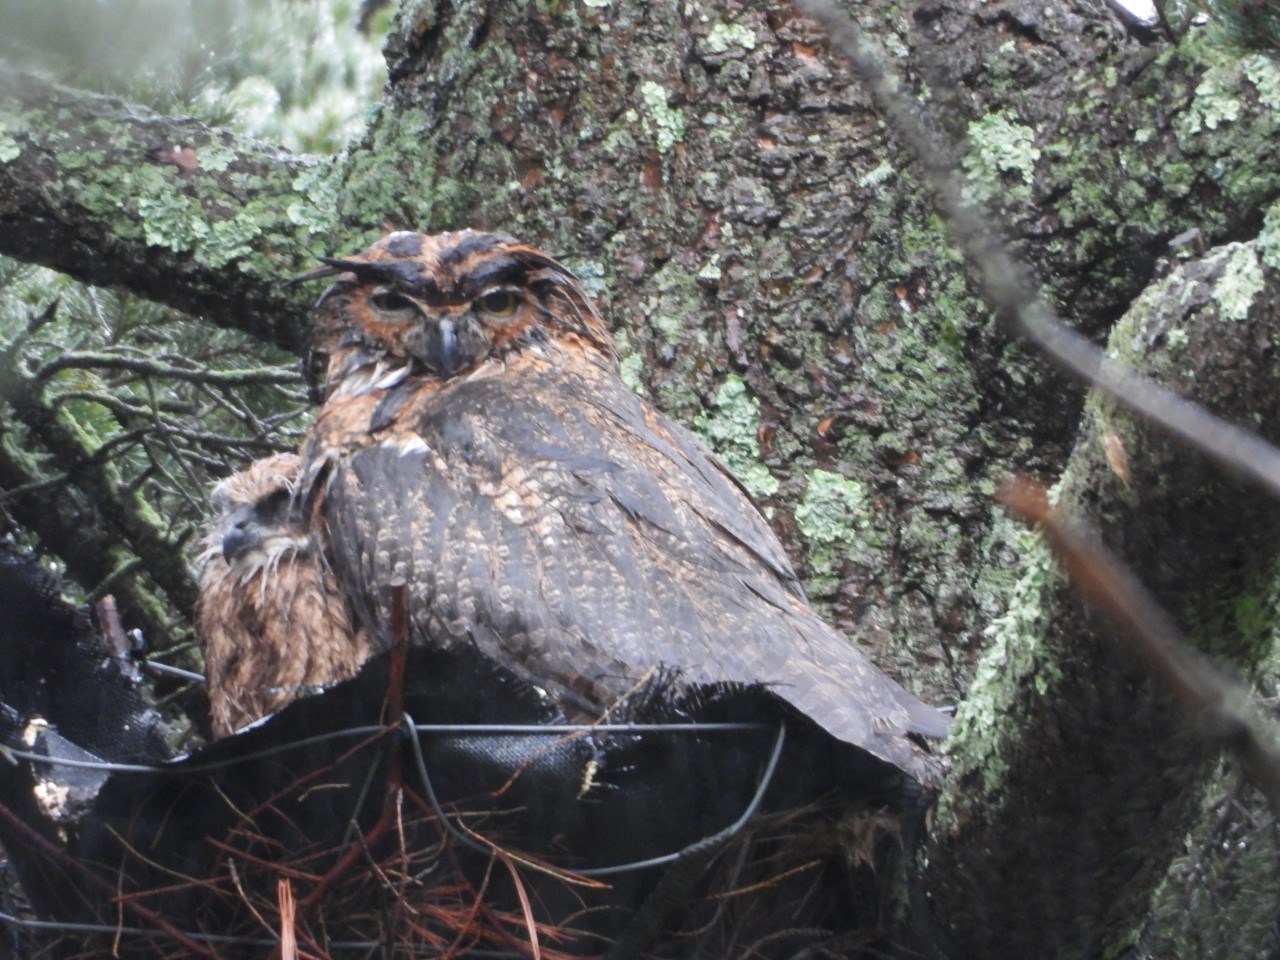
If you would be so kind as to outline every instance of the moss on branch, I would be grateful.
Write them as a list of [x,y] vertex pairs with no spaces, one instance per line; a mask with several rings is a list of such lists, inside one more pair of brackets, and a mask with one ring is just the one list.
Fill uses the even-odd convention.
[[329,183],[330,163],[244,140],[188,118],[164,117],[116,99],[63,88],[28,76],[0,71],[0,253],[54,268],[91,284],[124,287],[158,301],[297,352],[303,340],[310,292],[283,287],[282,280],[309,266],[334,243],[338,204]]

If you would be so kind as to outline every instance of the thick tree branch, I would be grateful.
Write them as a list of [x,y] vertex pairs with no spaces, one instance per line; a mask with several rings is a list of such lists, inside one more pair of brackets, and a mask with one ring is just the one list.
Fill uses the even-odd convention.
[[282,280],[313,263],[314,254],[326,252],[337,220],[337,201],[327,185],[328,167],[321,162],[241,139],[188,118],[167,118],[116,99],[67,89],[24,75],[0,71],[0,253],[54,268],[91,284],[123,287],[223,326],[237,328],[297,353],[303,341],[310,293],[281,286]]
[[1280,817],[1280,750],[1275,741],[1275,731],[1252,706],[1253,692],[1218,672],[1189,642],[1167,612],[1158,605],[1127,567],[1096,540],[1096,534],[1049,506],[1043,486],[1021,477],[1003,487],[998,498],[1010,511],[1043,532],[1081,597],[1092,607],[1105,612],[1152,675],[1165,685],[1205,737],[1232,752],[1253,784],[1264,794],[1274,814]]
[[995,228],[998,218],[966,197],[967,184],[954,159],[955,152],[933,132],[878,45],[827,0],[802,0],[800,6],[826,26],[837,48],[847,56],[898,136],[907,144],[972,269],[981,281],[984,297],[996,314],[1077,378],[1107,390],[1126,406],[1218,460],[1222,465],[1254,479],[1280,498],[1280,452],[1255,434],[1214,417],[1202,407],[1108,359],[1099,348],[1062,324],[1041,295],[1027,265],[1011,255]]
[[[1181,838],[1197,800],[1208,753],[1175,703],[1149,683],[1135,664],[1111,655],[1105,637],[1047,575],[1045,560],[1031,558],[1021,593],[1014,596],[978,684],[962,708],[952,752],[956,757],[929,873],[929,887],[963,953],[978,956],[1031,955],[1094,956],[1120,946]],[[1029,270],[1008,252],[995,230],[996,219],[973,204],[950,156],[877,46],[826,0],[806,0],[801,6],[822,21],[918,164],[994,311],[1074,374],[1102,387],[1152,422],[1238,471],[1280,492],[1280,453],[1259,437],[1215,418],[1197,403],[1218,407],[1229,420],[1272,423],[1280,412],[1280,394],[1268,387],[1244,388],[1221,378],[1217,359],[1266,333],[1275,291],[1264,288],[1258,252],[1249,247],[1227,248],[1191,271],[1165,304],[1158,293],[1112,336],[1113,351],[1141,351],[1118,363],[1059,323],[1037,292]],[[1144,461],[1132,486],[1142,491],[1142,510],[1130,513],[1128,497],[1116,502],[1117,487],[1129,492],[1129,467],[1119,466],[1126,443],[1109,422],[1095,422],[1068,474],[1067,489],[1112,522],[1109,533],[1132,546],[1125,556],[1199,624],[1258,587],[1239,572],[1265,570],[1273,559],[1277,512],[1264,500],[1249,498],[1206,471],[1204,463],[1180,464],[1176,449],[1158,432],[1134,429]],[[1176,377],[1146,353],[1165,331],[1182,343],[1193,328],[1197,348],[1178,360]],[[1263,653],[1227,624],[1212,642],[1235,644],[1234,656],[1251,664]],[[1047,872],[1089,879],[1079,890],[1035,889]],[[1181,313],[1212,300],[1230,326]],[[1000,914],[975,908],[975,886]],[[1132,367],[1166,382],[1167,388],[1133,372]],[[1188,377],[1199,389],[1187,398]],[[1239,365],[1249,370],[1247,349]]]
[[[991,626],[992,646],[958,718],[950,751],[953,759],[926,882],[944,920],[966,949],[979,956],[1047,955],[1067,958],[1101,955],[1127,941],[1165,867],[1183,842],[1214,753],[1199,728],[1203,718],[1169,693],[1129,651],[1117,651],[1109,624],[1082,607],[1053,568],[1045,545],[1026,541],[1022,576],[1003,617]],[[1280,512],[1270,499],[1225,477],[1206,458],[1190,455],[1163,432],[1128,415],[1100,393],[1087,409],[1088,422],[1058,489],[1062,508],[1092,518],[1111,547],[1204,649],[1247,669],[1268,656],[1272,636],[1236,611],[1264,606],[1275,561]],[[1280,388],[1274,359],[1263,359],[1257,347],[1273,335],[1278,288],[1274,277],[1241,300],[1215,301],[1215,290],[1232,290],[1258,261],[1254,246],[1235,243],[1182,266],[1141,298],[1111,336],[1111,349],[1118,359],[1232,420],[1271,426],[1280,420]],[[1050,875],[1081,879],[1064,890]],[[985,908],[1017,902],[1018,910]]]

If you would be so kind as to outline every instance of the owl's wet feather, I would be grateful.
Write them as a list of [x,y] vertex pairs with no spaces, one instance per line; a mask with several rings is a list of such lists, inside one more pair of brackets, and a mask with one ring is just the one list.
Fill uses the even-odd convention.
[[[374,651],[367,632],[354,626],[334,574],[318,556],[305,519],[289,510],[291,492],[303,465],[298,455],[286,454],[263,459],[218,484],[212,499],[220,512],[207,537],[195,623],[202,644],[213,735],[224,737],[278,710],[304,693],[352,676]],[[234,534],[237,546],[230,559],[224,546]],[[279,502],[284,509],[253,509]]]

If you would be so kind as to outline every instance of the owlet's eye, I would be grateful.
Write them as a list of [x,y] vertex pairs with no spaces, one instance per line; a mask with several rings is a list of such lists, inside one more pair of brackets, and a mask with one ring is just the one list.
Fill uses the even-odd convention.
[[286,488],[273,491],[254,505],[254,513],[259,519],[266,520],[283,521],[286,517],[292,498],[291,492]]
[[387,289],[381,289],[374,292],[370,297],[370,302],[377,310],[387,313],[399,313],[414,310],[415,306],[412,300],[396,291]]
[[514,314],[521,302],[520,296],[514,291],[506,289],[495,289],[484,294],[475,301],[475,306],[481,311],[491,316],[499,318],[508,318]]

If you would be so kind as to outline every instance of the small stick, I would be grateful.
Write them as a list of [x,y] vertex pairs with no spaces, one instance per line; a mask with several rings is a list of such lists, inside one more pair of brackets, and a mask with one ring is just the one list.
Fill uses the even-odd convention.
[[123,627],[113,595],[105,593],[97,602],[95,607],[100,627],[111,651],[118,658],[127,659],[131,651],[131,644]]
[[296,918],[296,906],[290,881],[282,876],[277,883],[277,897],[280,922],[280,943],[279,948],[281,960],[298,960],[295,926]]

